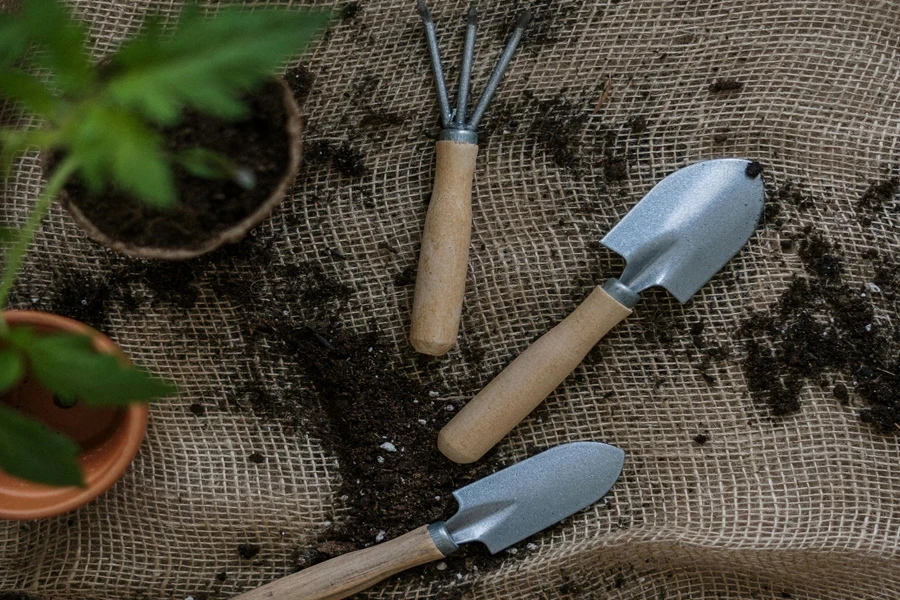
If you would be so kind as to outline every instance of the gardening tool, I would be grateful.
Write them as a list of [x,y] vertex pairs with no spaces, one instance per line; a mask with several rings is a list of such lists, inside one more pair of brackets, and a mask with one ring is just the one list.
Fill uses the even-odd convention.
[[472,222],[471,191],[477,151],[477,128],[518,45],[530,16],[526,11],[519,16],[514,30],[471,115],[466,118],[475,39],[476,13],[474,8],[469,8],[456,109],[451,111],[432,18],[423,0],[418,0],[417,6],[423,21],[440,107],[440,116],[443,129],[436,144],[437,161],[434,185],[423,232],[411,321],[410,340],[417,352],[438,356],[446,353],[456,342],[464,294]]
[[457,463],[473,463],[505,436],[575,369],[587,353],[608,331],[631,313],[643,290],[653,286],[663,286],[684,304],[743,247],[755,229],[762,214],[764,191],[759,164],[737,159],[721,159],[697,163],[681,169],[661,180],[600,242],[623,257],[628,262],[620,279],[612,278],[596,288],[570,315],[525,350],[460,411],[440,432],[437,445],[443,454]]
[[420,527],[388,542],[340,556],[296,573],[239,596],[234,600],[338,600],[365,589],[392,575],[415,566],[438,560],[456,551],[460,544],[477,541],[482,543],[494,554],[594,503],[607,493],[621,473],[625,455],[623,451],[610,445],[593,442],[574,442],[552,448],[453,492],[460,509],[447,521]]

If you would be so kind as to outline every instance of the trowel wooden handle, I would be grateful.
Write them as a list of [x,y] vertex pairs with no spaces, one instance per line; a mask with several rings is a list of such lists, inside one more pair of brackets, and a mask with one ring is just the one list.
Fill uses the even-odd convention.
[[392,575],[407,569],[442,558],[444,554],[436,547],[425,525],[397,538],[372,547],[346,554],[311,567],[240,595],[232,600],[338,600],[363,590]]
[[437,163],[433,191],[427,213],[422,239],[411,322],[410,340],[417,352],[438,356],[446,353],[456,342],[464,294],[472,222],[471,199],[472,183],[478,145],[453,141],[439,141],[436,145]]
[[576,368],[594,345],[611,329],[631,313],[630,309],[622,305],[598,286],[570,315],[526,349],[461,410],[441,431],[438,438],[439,450],[456,463],[469,463],[478,460],[520,422]]

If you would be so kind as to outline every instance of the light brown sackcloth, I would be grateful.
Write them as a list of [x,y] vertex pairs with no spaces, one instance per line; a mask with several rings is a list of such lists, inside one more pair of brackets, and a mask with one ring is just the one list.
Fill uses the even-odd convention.
[[[594,438],[621,446],[629,455],[623,477],[603,504],[587,509],[492,572],[465,572],[458,584],[470,598],[762,599],[900,598],[900,438],[876,433],[827,390],[811,384],[803,389],[801,412],[775,420],[748,395],[737,328],[750,313],[770,306],[802,267],[794,251],[782,251],[779,240],[810,225],[843,248],[848,283],[859,287],[872,280],[872,265],[861,257],[870,247],[895,260],[900,254],[900,212],[887,208],[868,226],[861,224],[857,200],[870,181],[881,180],[900,160],[900,4],[889,2],[698,0],[624,2],[557,2],[539,8],[533,38],[522,45],[489,111],[474,182],[474,230],[461,339],[486,351],[477,365],[454,349],[438,369],[450,399],[469,398],[533,339],[574,308],[593,282],[600,283],[620,265],[595,243],[657,181],[680,166],[701,159],[734,156],[761,160],[772,187],[799,180],[818,201],[808,210],[785,206],[783,228],[766,228],[685,307],[663,294],[652,294],[548,400],[542,417],[529,419],[502,442],[502,455],[520,459],[530,447]],[[180,398],[153,406],[148,438],[126,476],[101,498],[74,513],[30,523],[0,523],[0,590],[57,599],[225,598],[291,571],[291,551],[320,537],[332,515],[341,518],[337,462],[313,436],[290,433],[249,413],[209,412],[201,421],[186,409],[194,401],[214,406],[246,373],[237,316],[240,310],[201,285],[201,299],[185,318],[160,311],[111,316],[109,332],[135,360],[179,382]],[[320,261],[354,290],[339,325],[352,331],[367,332],[372,320],[398,349],[405,344],[413,286],[396,286],[395,274],[414,264],[432,179],[436,102],[422,31],[413,2],[362,1],[357,16],[341,21],[301,60],[317,78],[306,106],[308,140],[349,141],[363,153],[369,175],[353,179],[324,168],[302,182],[257,234],[273,237],[278,262]],[[519,107],[526,90],[543,102],[562,96],[587,118],[576,133],[577,168],[557,166],[548,147],[527,134],[536,114],[516,114],[514,127],[500,121],[502,109]],[[90,24],[92,53],[101,58],[137,28],[148,9],[176,12],[175,2],[74,1],[75,12]],[[36,240],[22,280],[38,288],[47,275],[33,265],[60,257],[88,269],[100,253],[57,205]],[[477,95],[498,55],[519,5],[482,2],[475,66]],[[38,161],[26,157],[2,198],[4,218],[20,224],[42,185]],[[466,1],[432,3],[452,90],[455,84]],[[427,574],[422,579],[391,581],[362,595],[368,598],[434,598],[455,588]],[[689,324],[704,320],[703,338],[730,352],[707,384],[690,352]],[[601,150],[608,131],[616,132],[615,155],[628,157],[624,181],[606,181]],[[399,115],[402,124],[357,130],[368,109]],[[645,334],[660,315],[671,322],[673,341],[668,347]],[[744,83],[740,90],[711,94],[708,85],[723,78]],[[235,544],[251,541],[263,548],[253,561],[238,557]],[[879,326],[896,328],[898,315],[875,303]],[[627,120],[646,116],[647,131],[635,133]],[[246,460],[253,451],[268,457],[264,466]],[[362,84],[374,91],[362,98],[352,92]],[[702,431],[710,437],[703,446],[693,440]]]

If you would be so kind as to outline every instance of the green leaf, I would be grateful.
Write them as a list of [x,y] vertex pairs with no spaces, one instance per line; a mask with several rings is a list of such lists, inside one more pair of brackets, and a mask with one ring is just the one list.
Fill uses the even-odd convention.
[[105,182],[112,180],[122,189],[148,204],[163,208],[173,206],[177,197],[170,165],[162,146],[161,135],[147,126],[138,116],[129,111],[105,106],[101,104],[86,104],[77,118],[72,120],[62,135],[71,155],[78,163],[85,182],[92,191],[100,190]]
[[13,228],[4,226],[0,226],[0,244],[10,243],[16,240],[20,233],[20,230]]
[[94,69],[85,51],[84,46],[86,37],[83,25],[71,17],[63,4],[57,0],[25,0],[22,7],[22,15],[28,35],[32,41],[38,44],[41,50],[35,54],[33,62],[49,71],[51,79],[60,90],[74,92],[85,90],[94,82]]
[[248,11],[227,7],[210,19],[203,19],[197,11],[186,11],[173,34],[165,38],[155,26],[124,45],[114,58],[115,73],[107,88],[108,96],[113,102],[139,111],[148,118],[163,124],[176,123],[182,109],[186,106],[226,118],[241,117],[245,109],[240,99],[242,95],[267,78],[280,63],[307,45],[328,22],[329,14],[322,12],[279,10],[262,10]]
[[83,476],[77,458],[79,451],[78,445],[67,437],[50,430],[42,424],[0,404],[0,468],[11,475],[44,484],[62,486],[84,486]]
[[234,170],[234,166],[227,157],[219,153],[200,147],[183,150],[175,156],[175,160],[187,171],[194,176],[209,179],[220,179],[229,178]]
[[22,105],[26,110],[53,121],[59,112],[60,104],[58,99],[53,93],[42,81],[24,72],[15,70],[0,70],[0,93]]
[[125,364],[112,355],[96,353],[89,337],[71,334],[38,335],[14,330],[15,335],[8,339],[28,356],[32,373],[48,389],[64,398],[76,398],[94,406],[111,405],[123,405],[154,400],[169,395],[175,391],[174,386],[168,382],[155,378],[145,371]]
[[3,12],[0,16],[0,65],[8,65],[16,61],[22,57],[28,49],[30,42],[26,24],[22,18],[17,15]]
[[247,190],[254,188],[256,184],[256,177],[254,171],[247,167],[236,165],[228,157],[214,151],[202,148],[190,148],[176,154],[174,158],[183,168],[196,177],[211,179],[228,179]]
[[0,350],[0,393],[6,392],[22,379],[25,369],[24,362],[21,355],[16,351],[10,348]]

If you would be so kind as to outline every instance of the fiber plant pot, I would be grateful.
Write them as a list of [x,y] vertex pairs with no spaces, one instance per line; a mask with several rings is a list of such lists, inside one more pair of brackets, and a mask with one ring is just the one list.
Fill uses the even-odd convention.
[[177,126],[161,131],[167,150],[172,151],[202,148],[214,151],[230,159],[233,164],[253,172],[257,184],[249,190],[228,179],[210,179],[193,176],[177,165],[174,170],[179,205],[170,210],[154,209],[121,192],[110,189],[92,194],[74,177],[60,194],[60,200],[72,215],[76,223],[93,239],[115,250],[135,257],[174,260],[185,260],[207,253],[225,244],[239,241],[254,227],[263,221],[284,198],[298,172],[302,154],[302,125],[299,108],[288,85],[282,79],[274,79],[247,97],[248,116],[233,122],[187,110]]
[[[62,408],[54,402],[53,394],[27,375],[11,390],[0,397],[0,402],[42,422],[50,428],[71,437],[83,449],[78,459],[84,474],[86,487],[52,487],[23,480],[0,471],[0,518],[22,520],[38,519],[64,513],[84,505],[105,491],[120,478],[136,455],[146,432],[148,417],[148,405],[134,404],[124,408],[91,408],[80,401],[70,408]],[[40,333],[63,332],[85,334],[92,338],[97,351],[112,354],[127,360],[119,347],[107,337],[80,322],[52,314],[30,311],[4,311],[3,315],[11,328],[30,327]]]

